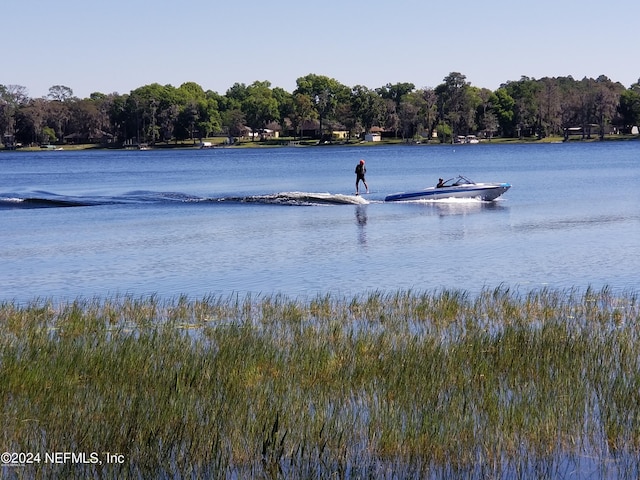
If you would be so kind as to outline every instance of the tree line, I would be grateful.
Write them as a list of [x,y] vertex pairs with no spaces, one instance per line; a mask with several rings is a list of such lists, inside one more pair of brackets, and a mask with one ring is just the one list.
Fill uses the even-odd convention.
[[348,138],[358,138],[376,127],[387,135],[404,139],[422,139],[449,142],[459,136],[476,135],[483,138],[498,136],[512,138],[581,135],[586,138],[601,137],[611,133],[630,133],[640,122],[640,80],[628,88],[604,76],[575,80],[571,76],[535,79],[527,77],[504,83],[496,91],[472,86],[461,73],[452,72],[436,87],[417,88],[411,83],[390,84],[373,89],[360,85],[349,87],[330,77],[311,74],[296,79],[297,88],[291,93],[266,81],[256,81],[249,85],[237,82],[223,95],[203,88],[195,82],[188,82],[176,87],[154,83],[140,87],[127,94],[92,93],[88,98],[76,98],[71,88],[61,85],[52,86],[46,97],[30,99],[24,86],[0,84],[0,142],[18,144],[81,143],[156,143],[208,138],[217,135],[242,138],[250,130],[253,139],[266,131],[279,130],[282,136],[328,138],[337,130],[347,132]]

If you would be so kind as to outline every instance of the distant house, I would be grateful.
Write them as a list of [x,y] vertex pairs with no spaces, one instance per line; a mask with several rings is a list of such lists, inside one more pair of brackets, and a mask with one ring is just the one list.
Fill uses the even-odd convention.
[[5,134],[3,137],[2,142],[5,148],[8,149],[12,150],[16,148],[18,146],[15,140],[15,139],[14,135],[10,134]]
[[279,131],[271,129],[259,129],[254,131],[251,127],[245,126],[242,129],[242,137],[247,137],[256,140],[275,139],[279,138]]
[[332,140],[344,140],[349,136],[349,132],[346,130],[335,130],[333,131],[332,132]]
[[113,142],[114,136],[106,132],[99,130],[95,130],[89,133],[74,133],[67,135],[63,138],[65,143],[76,144],[87,144],[100,143],[104,144]]
[[320,124],[318,120],[304,120],[301,129],[301,133],[303,137],[311,137],[315,138],[320,136]]
[[262,138],[268,139],[266,138],[272,138],[276,139],[279,138],[279,131],[278,131],[271,129],[263,129],[261,130]]
[[381,141],[381,134],[379,133],[375,133],[371,132],[365,134],[364,140],[368,142],[377,142]]
[[[582,138],[590,138],[594,135],[600,135],[600,126],[597,124],[586,124],[584,127],[580,126],[568,127],[564,129],[564,135],[565,139],[569,139],[570,135],[582,136]],[[602,134],[608,135],[616,132],[614,127],[610,125],[606,125],[603,130]]]

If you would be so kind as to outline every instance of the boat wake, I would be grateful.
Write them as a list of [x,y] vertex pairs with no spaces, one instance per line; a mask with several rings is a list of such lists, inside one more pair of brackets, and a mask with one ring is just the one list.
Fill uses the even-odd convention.
[[109,203],[115,203],[89,197],[74,197],[57,195],[46,192],[33,192],[27,195],[11,194],[0,194],[0,209],[23,209],[46,208],[77,207],[98,205]]
[[281,193],[240,197],[227,197],[213,200],[220,202],[259,203],[285,205],[319,205],[366,204],[370,203],[360,196],[340,194],[299,192],[281,192]]
[[0,193],[0,209],[22,209],[45,208],[78,207],[121,204],[142,204],[183,203],[187,204],[198,203],[209,203],[213,204],[226,203],[243,203],[300,206],[327,205],[359,205],[370,203],[360,196],[341,194],[305,192],[284,192],[260,195],[245,195],[214,197],[204,197],[175,192],[134,191],[119,196],[78,196],[60,195],[48,192],[29,192],[25,194],[10,193],[6,194]]

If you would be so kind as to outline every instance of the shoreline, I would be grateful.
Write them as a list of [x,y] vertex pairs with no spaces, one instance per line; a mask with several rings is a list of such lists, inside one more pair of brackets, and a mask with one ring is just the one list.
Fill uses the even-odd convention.
[[143,151],[185,149],[212,149],[229,148],[233,149],[248,148],[328,148],[337,146],[348,147],[369,147],[388,146],[427,147],[444,146],[472,148],[484,145],[543,144],[605,143],[614,142],[639,141],[640,135],[610,135],[601,140],[596,137],[590,139],[572,138],[565,140],[561,136],[538,139],[496,138],[489,140],[482,140],[477,144],[473,145],[457,143],[423,142],[412,142],[400,139],[385,140],[374,142],[359,141],[349,142],[337,142],[321,143],[317,140],[306,140],[286,139],[262,141],[243,140],[233,145],[226,145],[215,137],[202,140],[211,143],[211,146],[204,147],[200,146],[201,142],[185,141],[178,143],[164,143],[148,146],[144,148],[135,148],[124,146],[114,146],[106,144],[86,144],[78,145],[54,144],[55,148],[44,148],[40,146],[26,147],[11,150],[0,147],[0,152],[27,152],[31,153],[39,151],[74,151],[97,150],[132,151]]

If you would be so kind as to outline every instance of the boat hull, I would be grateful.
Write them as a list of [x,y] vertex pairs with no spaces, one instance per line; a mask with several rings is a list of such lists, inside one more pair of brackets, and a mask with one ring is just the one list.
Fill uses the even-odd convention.
[[496,199],[506,192],[512,186],[507,183],[497,183],[493,184],[471,184],[447,187],[430,187],[414,192],[402,192],[389,195],[385,197],[385,201],[435,200],[454,198],[476,198],[485,201],[492,201]]

